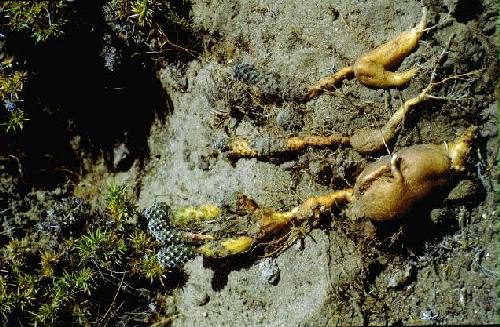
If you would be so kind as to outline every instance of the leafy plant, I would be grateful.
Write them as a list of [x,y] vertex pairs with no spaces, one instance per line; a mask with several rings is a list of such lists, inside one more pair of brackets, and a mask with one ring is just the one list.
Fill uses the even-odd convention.
[[113,264],[120,262],[121,256],[126,251],[126,245],[124,240],[114,233],[110,231],[102,230],[101,228],[97,228],[94,232],[90,231],[79,239],[76,245],[77,250],[82,262],[91,261],[98,265],[101,265],[105,267],[109,267]]
[[19,109],[13,109],[15,110],[10,111],[6,122],[1,124],[0,125],[1,126],[3,126],[5,131],[8,132],[13,132],[17,130],[18,129],[22,130],[24,126],[24,122],[29,120],[29,119],[25,117],[25,112]]
[[108,185],[108,188],[106,194],[107,209],[112,217],[113,217],[118,224],[120,224],[131,215],[133,214],[135,207],[129,199],[126,192],[127,186],[125,185],[117,185],[113,183]]
[[191,28],[187,15],[183,12],[182,7],[188,2],[183,0],[178,1],[172,0],[163,1],[149,0],[111,0],[106,7],[111,14],[113,22],[121,27],[118,30],[118,36],[136,44],[146,43],[150,49],[156,51],[161,50],[166,46],[168,46],[191,53],[193,51],[177,45],[169,39],[169,35],[172,36],[174,31],[182,30],[190,32]]
[[25,116],[25,112],[17,107],[17,103],[20,102],[19,95],[23,89],[27,74],[25,71],[12,71],[13,63],[13,57],[7,57],[0,63],[0,99],[3,103],[6,110],[4,114],[4,122],[0,124],[4,129],[7,132],[15,131],[24,127],[24,121],[30,120]]
[[67,7],[69,2],[64,0],[59,0],[55,1],[4,1],[0,3],[0,27],[5,30],[16,31],[28,31],[34,39],[38,42],[46,41],[50,38],[55,38],[63,35],[63,29],[67,22]]

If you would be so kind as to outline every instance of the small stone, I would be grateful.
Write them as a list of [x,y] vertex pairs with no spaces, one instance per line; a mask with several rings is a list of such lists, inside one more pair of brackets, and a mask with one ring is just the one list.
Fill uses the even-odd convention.
[[222,134],[218,134],[214,139],[212,143],[212,147],[215,151],[216,150],[223,152],[229,150],[229,139],[226,135]]
[[463,306],[465,306],[467,303],[467,290],[465,288],[461,288],[463,289],[460,289],[459,298],[459,303]]
[[290,107],[286,107],[281,109],[276,116],[276,124],[285,130],[290,131],[296,131],[300,130],[303,124],[302,116],[299,113],[296,108]]
[[276,285],[279,281],[280,277],[280,270],[277,264],[273,258],[267,258],[265,259],[259,263],[258,267],[261,274],[261,277],[263,281],[267,282],[272,285]]
[[432,223],[438,225],[443,223],[446,219],[449,214],[449,211],[445,209],[439,208],[434,208],[436,209],[432,209],[430,213],[430,219]]
[[130,161],[130,152],[127,147],[124,143],[122,143],[114,147],[113,152],[113,166],[115,170],[122,170],[126,169],[129,165]]
[[197,167],[202,170],[206,171],[210,170],[210,160],[209,156],[204,155],[200,155],[198,160],[197,163]]
[[209,295],[205,292],[203,292],[196,298],[195,305],[200,306],[202,306],[208,303],[210,299]]
[[407,264],[405,268],[402,270],[398,270],[388,277],[387,282],[387,287],[390,288],[395,288],[400,286],[404,284],[408,281],[412,274],[413,269],[413,265],[411,264]]
[[420,319],[423,320],[433,320],[437,318],[438,316],[438,315],[434,313],[431,309],[426,309],[422,311],[421,310]]
[[476,183],[471,180],[461,180],[457,185],[457,186],[452,189],[447,198],[448,200],[457,201],[465,201],[470,200],[475,196],[478,194],[478,186]]

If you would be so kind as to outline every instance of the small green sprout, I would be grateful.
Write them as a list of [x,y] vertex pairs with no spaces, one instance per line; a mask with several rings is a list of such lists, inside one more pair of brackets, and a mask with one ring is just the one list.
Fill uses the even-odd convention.
[[17,271],[17,291],[18,299],[21,310],[23,310],[31,305],[36,299],[38,288],[38,283],[39,281],[36,276],[19,271]]
[[153,250],[155,245],[154,240],[150,237],[148,233],[142,230],[135,230],[129,238],[128,241],[131,243],[133,252],[139,255],[143,255],[147,252]]
[[13,131],[11,132],[15,132],[17,129],[22,130],[24,127],[24,122],[29,120],[29,119],[25,117],[25,112],[19,109],[15,109],[11,111],[10,111],[6,122],[1,124],[0,125],[4,127],[4,129],[7,133]]
[[131,17],[137,17],[137,24],[141,27],[146,26],[144,25],[150,26],[152,22],[153,10],[152,6],[153,6],[155,1],[147,0],[138,0],[140,1],[136,1],[132,4],[132,8],[131,10],[133,14]]
[[104,266],[110,266],[114,263],[117,263],[121,261],[121,257],[126,249],[125,241],[112,232],[103,230],[101,228],[97,228],[94,232],[91,231],[81,237],[76,244],[76,248],[80,257],[82,262],[90,261]]
[[13,99],[18,100],[18,93],[22,91],[27,74],[26,72],[22,71],[15,71],[11,74],[5,75],[0,72],[0,99],[3,100]]
[[114,218],[116,223],[121,224],[125,220],[131,215],[133,214],[135,208],[129,199],[126,192],[127,186],[125,185],[117,185],[113,183],[108,185],[108,187],[106,195],[107,209],[112,217]]

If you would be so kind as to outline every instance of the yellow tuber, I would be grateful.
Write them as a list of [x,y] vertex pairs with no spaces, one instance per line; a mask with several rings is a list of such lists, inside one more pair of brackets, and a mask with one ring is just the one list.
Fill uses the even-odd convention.
[[236,138],[229,142],[228,147],[228,154],[233,157],[260,157],[273,156],[285,153],[296,152],[301,151],[308,147],[315,147],[319,148],[337,145],[350,145],[356,151],[362,154],[371,154],[378,153],[387,149],[387,145],[394,139],[401,124],[410,111],[417,105],[428,99],[441,99],[446,100],[449,98],[434,96],[430,93],[438,86],[452,80],[468,78],[478,75],[482,70],[477,70],[462,74],[454,75],[447,77],[440,81],[434,81],[436,66],[431,75],[431,79],[428,85],[416,96],[404,102],[382,127],[378,128],[362,128],[355,130],[351,136],[333,132],[330,136],[311,135],[290,137],[274,137],[270,136],[260,137],[251,140],[247,140],[242,138]]
[[360,83],[366,86],[376,88],[388,88],[404,86],[417,72],[416,68],[401,72],[393,72],[389,70],[394,68],[401,63],[404,58],[415,48],[418,42],[425,31],[427,11],[424,6],[422,17],[420,23],[411,30],[405,31],[391,40],[369,52],[359,57],[352,66],[348,66],[342,69],[333,75],[322,79],[315,85],[309,88],[304,100],[308,100],[318,95],[325,89],[330,89],[344,79],[354,75]]
[[354,189],[353,200],[350,215],[354,217],[365,217],[375,221],[394,220],[404,215],[417,204],[449,186],[455,173],[464,170],[464,163],[469,152],[476,127],[471,127],[453,143],[440,145],[430,144],[417,145],[406,148],[390,156],[384,156],[364,169],[357,179]]
[[221,240],[212,241],[201,247],[198,251],[207,257],[222,257],[247,252],[260,243],[265,242],[295,225],[300,225],[307,222],[315,222],[321,214],[330,210],[333,206],[351,204],[347,214],[352,218],[367,218],[373,221],[385,221],[398,219],[407,214],[412,208],[449,187],[453,181],[456,173],[463,171],[465,162],[470,150],[472,141],[477,128],[473,125],[452,143],[415,145],[403,149],[391,155],[384,156],[366,167],[358,177],[353,189],[334,191],[324,195],[311,197],[298,206],[289,211],[281,212],[259,207],[252,201],[241,201],[245,208],[244,212],[252,217],[258,227],[252,232],[248,232],[249,235]]

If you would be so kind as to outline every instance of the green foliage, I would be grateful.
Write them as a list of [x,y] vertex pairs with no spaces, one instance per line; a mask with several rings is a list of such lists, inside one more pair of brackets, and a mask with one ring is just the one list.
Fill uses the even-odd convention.
[[160,264],[155,254],[156,250],[155,243],[151,237],[145,231],[137,230],[128,238],[132,249],[132,256],[137,259],[132,261],[132,271],[140,275],[144,276],[152,282],[157,279],[163,284],[164,270]]
[[38,289],[37,286],[38,282],[38,278],[34,275],[22,272],[18,269],[14,269],[17,279],[17,298],[18,304],[21,310],[23,310],[29,307],[35,301]]
[[45,41],[48,39],[58,37],[63,34],[63,29],[67,22],[67,7],[69,2],[65,0],[58,0],[54,1],[4,1],[0,3],[0,27],[5,30],[18,31],[28,31],[33,38],[38,42]]
[[36,311],[31,311],[32,319],[35,324],[50,325],[58,322],[62,311],[67,310],[68,307],[71,308],[71,313],[83,326],[87,323],[90,316],[89,307],[89,301],[84,301],[79,303],[74,300],[82,293],[89,295],[91,294],[91,282],[93,273],[88,267],[81,270],[69,273],[65,271],[62,276],[53,278],[52,285],[46,287],[43,296],[44,302],[40,305]]
[[24,122],[29,120],[29,119],[25,117],[25,112],[19,109],[15,109],[11,111],[10,111],[8,115],[7,121],[4,123],[0,124],[0,126],[3,126],[5,131],[8,132],[13,132],[17,130],[18,129],[22,130],[24,126]]
[[[25,325],[49,326],[64,325],[66,321],[73,321],[72,325],[83,326],[90,326],[98,320],[95,314],[99,312],[100,302],[95,300],[95,292],[112,297],[105,300],[110,302],[115,292],[106,292],[110,288],[120,290],[120,281],[112,275],[118,270],[123,276],[129,278],[126,285],[131,285],[142,280],[152,282],[159,281],[162,285],[165,278],[165,271],[159,264],[155,254],[158,246],[147,233],[133,224],[123,230],[99,227],[93,228],[76,239],[70,238],[61,240],[59,251],[45,249],[33,250],[39,240],[33,236],[10,240],[1,251],[0,264],[0,322],[11,323],[20,321]],[[134,303],[138,300],[134,297],[130,300]]]
[[[10,32],[16,32],[25,31],[38,42],[41,42],[56,38],[63,34],[63,30],[68,21],[67,17],[69,13],[69,2],[65,0],[55,0],[53,1],[4,1],[0,2],[0,30]],[[22,90],[27,74],[25,71],[12,69],[14,61],[12,57],[7,57],[1,61],[0,70],[0,97],[7,111],[1,113],[1,121],[0,126],[8,133],[23,129],[25,122],[29,120],[23,110],[17,106],[21,100],[19,95]]]
[[[20,325],[29,326],[98,326],[106,323],[110,326],[140,316],[146,326],[147,319],[157,319],[158,313],[148,312],[148,304],[155,298],[155,288],[167,286],[167,272],[159,263],[156,255],[160,246],[144,228],[142,224],[116,224],[113,218],[105,214],[111,211],[90,213],[83,231],[79,230],[71,233],[53,231],[37,227],[20,227],[16,225],[18,236],[5,236],[0,239],[0,319],[0,326]],[[116,202],[123,198],[124,187],[113,187],[108,197]],[[13,217],[7,216],[9,222],[15,224]],[[61,215],[74,208],[66,207]],[[3,231],[3,225],[0,225],[0,235]]]
[[7,321],[7,318],[9,314],[12,310],[15,304],[14,303],[14,295],[9,289],[6,279],[2,276],[0,276],[0,321]]
[[114,218],[116,223],[120,225],[123,221],[130,217],[135,211],[135,207],[129,199],[127,195],[127,186],[123,185],[109,184],[106,194],[107,209],[112,217]]
[[129,241],[131,245],[131,247],[134,253],[140,255],[145,253],[149,250],[153,249],[155,244],[154,243],[153,239],[149,236],[149,234],[142,230],[135,230],[129,238]]
[[25,258],[27,253],[29,249],[29,242],[27,238],[22,238],[20,239],[12,239],[3,249],[3,258],[10,264],[16,266],[20,266],[24,264]]
[[169,0],[165,1],[149,0],[111,0],[110,5],[116,12],[118,20],[134,19],[139,27],[157,28],[160,25],[164,23],[180,25],[187,28],[189,25],[188,21],[177,13],[173,1]]
[[117,234],[111,231],[102,230],[101,228],[97,228],[94,232],[91,231],[81,237],[75,246],[77,250],[82,262],[91,261],[102,266],[110,268],[112,264],[118,263],[121,261],[121,257],[126,249],[126,245],[124,239],[119,237]]
[[0,124],[6,132],[16,131],[18,129],[22,129],[24,125],[24,122],[28,120],[25,116],[25,112],[16,107],[19,102],[19,94],[22,92],[27,73],[19,70],[13,70],[13,57],[7,57],[0,63],[0,99],[3,103],[6,110],[5,118],[3,118],[4,122]]
[[26,76],[26,72],[20,71],[15,71],[9,75],[5,75],[0,72],[0,99],[4,101],[11,100],[18,100],[19,96],[17,95],[23,90],[23,83]]
[[[190,31],[191,27],[187,16],[183,16],[181,8],[186,1],[179,1],[167,0],[163,1],[151,0],[111,0],[107,6],[109,11],[113,12],[113,18],[116,23],[122,25],[122,29],[117,35],[124,39],[130,39],[141,40],[154,50],[160,50],[166,45],[172,46],[176,48],[180,48],[169,40],[168,35],[177,30],[181,29],[185,31]],[[132,20],[134,26],[129,26]]]

